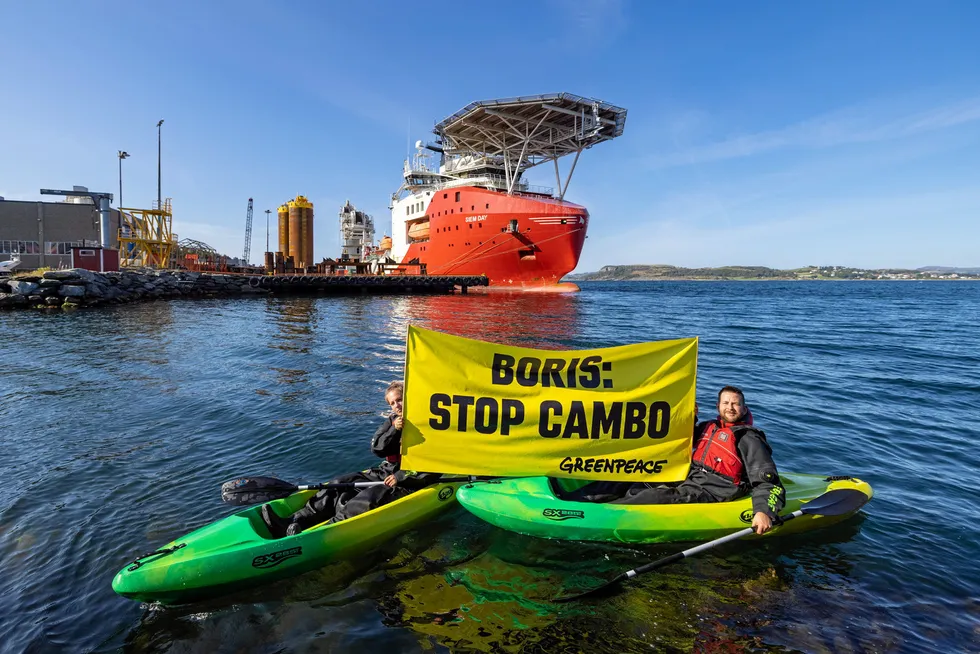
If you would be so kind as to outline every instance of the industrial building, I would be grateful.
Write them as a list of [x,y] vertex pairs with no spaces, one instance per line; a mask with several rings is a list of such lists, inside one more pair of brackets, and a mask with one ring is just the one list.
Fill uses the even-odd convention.
[[374,228],[373,217],[362,211],[357,210],[348,199],[340,211],[341,241],[342,248],[341,255],[341,261],[350,260],[356,262],[366,260],[374,243],[375,232]]
[[[48,268],[66,268],[71,266],[71,247],[96,246],[100,245],[100,210],[87,195],[67,196],[66,201],[44,202],[0,199],[0,262],[19,257],[23,269]],[[117,210],[111,208],[109,220],[109,244],[112,249],[119,249],[118,239],[120,216]],[[72,189],[87,194],[87,188],[76,186]]]

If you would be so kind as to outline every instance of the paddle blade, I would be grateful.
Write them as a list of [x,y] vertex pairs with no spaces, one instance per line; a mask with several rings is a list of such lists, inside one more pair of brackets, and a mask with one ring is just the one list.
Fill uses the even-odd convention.
[[855,489],[836,489],[827,492],[809,502],[803,503],[799,510],[806,514],[826,516],[839,516],[855,512],[871,499],[864,493]]
[[221,487],[221,496],[223,501],[230,504],[241,506],[263,503],[289,496],[297,490],[296,486],[282,480],[270,477],[257,476],[253,477],[238,478],[224,483]]
[[597,595],[609,590],[623,580],[628,578],[628,574],[621,574],[615,578],[601,585],[579,593],[561,596],[551,599],[556,603],[563,603],[579,599],[588,596]]

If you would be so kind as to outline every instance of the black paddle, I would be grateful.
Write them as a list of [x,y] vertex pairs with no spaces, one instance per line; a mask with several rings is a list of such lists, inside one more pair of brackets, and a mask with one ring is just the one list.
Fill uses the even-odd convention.
[[[384,481],[362,482],[346,482],[297,485],[275,478],[262,476],[255,476],[235,479],[221,484],[221,496],[223,501],[235,505],[242,506],[266,502],[287,497],[298,491],[310,490],[337,489],[364,488],[383,485]],[[440,479],[438,483],[466,482],[471,481],[469,477]]]
[[[780,524],[805,514],[825,516],[840,516],[856,511],[868,501],[868,496],[860,491],[852,489],[834,489],[802,505],[800,509],[780,517]],[[594,594],[626,580],[728,542],[733,541],[754,533],[753,527],[749,527],[742,530],[641,566],[621,574],[604,584],[583,592],[554,598],[553,602],[566,602]]]

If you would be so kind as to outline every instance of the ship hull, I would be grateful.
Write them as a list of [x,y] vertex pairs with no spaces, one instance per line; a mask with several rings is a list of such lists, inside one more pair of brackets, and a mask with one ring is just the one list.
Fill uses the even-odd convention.
[[[429,275],[486,275],[492,289],[575,290],[558,282],[576,267],[586,238],[589,214],[585,207],[545,196],[514,195],[479,187],[460,187],[411,196],[393,206],[393,229],[400,223],[404,253],[398,260],[404,263],[417,262],[425,265]],[[428,234],[426,239],[413,239],[411,234]]]

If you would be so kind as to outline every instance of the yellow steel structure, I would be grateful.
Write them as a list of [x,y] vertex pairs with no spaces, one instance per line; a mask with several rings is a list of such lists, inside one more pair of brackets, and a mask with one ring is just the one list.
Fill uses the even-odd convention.
[[174,259],[177,243],[177,236],[172,233],[172,222],[171,199],[167,198],[161,207],[150,209],[120,208],[121,224],[119,231],[120,267],[139,267],[172,268],[175,264]]

